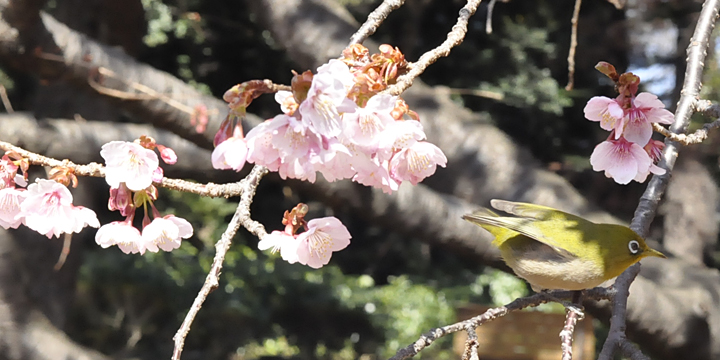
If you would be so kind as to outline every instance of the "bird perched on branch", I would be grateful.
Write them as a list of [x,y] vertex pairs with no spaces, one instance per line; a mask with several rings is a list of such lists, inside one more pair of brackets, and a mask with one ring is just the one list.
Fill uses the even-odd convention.
[[464,219],[480,226],[495,236],[493,244],[499,248],[505,262],[520,277],[528,281],[536,292],[545,289],[583,290],[594,287],[621,274],[627,268],[645,257],[651,256],[665,258],[662,253],[647,246],[643,238],[626,226],[611,224],[597,224],[583,218],[548,207],[525,203],[519,203],[501,200],[491,200],[491,207],[515,216],[502,216],[488,209],[483,209],[463,216]]

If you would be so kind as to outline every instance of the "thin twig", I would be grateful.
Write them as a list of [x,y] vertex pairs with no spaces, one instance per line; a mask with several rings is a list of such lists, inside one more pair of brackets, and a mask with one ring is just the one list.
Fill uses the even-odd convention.
[[580,317],[578,310],[572,307],[568,307],[567,310],[566,321],[562,331],[560,332],[562,355],[562,360],[572,360],[572,345],[575,328],[576,324]]
[[405,74],[399,77],[396,83],[382,92],[393,95],[399,95],[413,84],[415,78],[424,72],[427,67],[442,57],[448,56],[452,48],[462,43],[467,32],[468,20],[476,11],[481,1],[482,0],[469,0],[465,6],[459,12],[459,16],[456,23],[448,34],[446,40],[436,48],[423,54],[418,61],[409,65],[410,70]]
[[6,88],[2,85],[0,83],[0,98],[2,101],[3,105],[8,113],[12,113],[15,111],[14,110],[8,96]]
[[575,56],[577,45],[577,31],[579,15],[582,0],[576,0],[572,17],[571,22],[572,25],[571,32],[570,46],[567,59],[568,63],[568,82],[565,88],[565,90],[569,91],[573,89],[574,85],[575,61]]
[[235,213],[222,237],[215,245],[216,253],[210,270],[203,285],[195,299],[182,324],[173,338],[174,342],[173,360],[179,360],[183,349],[185,340],[195,317],[200,310],[209,293],[216,289],[219,285],[219,278],[226,253],[229,249],[233,238],[241,225],[257,236],[262,238],[267,235],[262,225],[254,221],[250,217],[250,207],[258,185],[261,179],[267,172],[267,168],[260,166],[255,166],[249,175],[241,181],[242,189],[241,199]]
[[[504,306],[489,309],[479,316],[453,324],[438,328],[433,329],[423,335],[414,343],[398,350],[396,354],[388,360],[400,360],[409,358],[414,356],[438,339],[447,335],[472,328],[473,329],[481,325],[508,314],[509,312],[516,311],[529,307],[534,307],[546,303],[572,299],[576,292],[572,291],[554,291],[550,292],[537,293],[523,298],[519,298]],[[601,300],[611,300],[615,297],[616,291],[613,287],[607,288],[598,287],[584,291],[584,299]],[[472,334],[468,333],[469,339]]]
[[493,31],[492,24],[492,16],[495,4],[498,0],[491,0],[488,4],[487,10],[486,25],[486,34],[490,35]]
[[505,94],[486,90],[472,89],[468,89],[450,88],[450,94],[470,95],[475,96],[492,99],[500,101],[504,99],[504,95]]
[[[177,97],[170,97],[147,86],[134,82],[129,82],[124,79],[111,70],[105,67],[98,67],[94,65],[83,63],[74,63],[72,65],[87,69],[89,73],[87,81],[89,86],[101,94],[111,97],[126,100],[159,100],[180,111],[192,115],[195,109],[186,105],[176,99]],[[113,79],[141,93],[140,94],[109,88],[104,86],[94,78],[97,75]],[[62,56],[43,52],[33,54],[38,58],[50,61],[65,63],[66,59]],[[215,111],[213,109],[213,116]]]
[[653,129],[667,138],[673,141],[686,145],[698,144],[706,140],[709,134],[710,130],[715,129],[720,127],[720,120],[716,120],[712,122],[704,124],[703,127],[697,130],[692,134],[688,135],[684,134],[676,134],[671,132],[667,129],[656,123],[652,123]]
[[465,350],[462,357],[462,360],[479,360],[478,349],[478,337],[474,326],[469,326],[464,329],[466,330],[468,336],[465,345]]
[[59,271],[62,267],[66,261],[69,254],[71,245],[72,237],[72,233],[65,233],[63,239],[63,246],[60,254],[58,260],[54,266],[53,271]]
[[365,22],[350,39],[349,45],[360,44],[370,36],[375,33],[382,23],[392,11],[400,7],[404,4],[405,0],[384,0],[374,11],[369,14]]
[[714,103],[708,100],[699,99],[695,101],[694,105],[695,111],[702,113],[704,116],[709,117],[713,119],[717,119],[720,118],[720,105]]
[[[202,196],[209,197],[223,197],[227,198],[242,195],[242,181],[233,183],[223,184],[219,184],[209,183],[205,184],[192,182],[180,179],[167,178],[165,177],[158,183],[153,183],[157,186],[173,190],[191,193]],[[0,141],[0,149],[7,151],[14,151],[34,165],[54,167],[65,167],[73,169],[74,174],[80,176],[101,177],[105,177],[105,168],[102,164],[94,163],[83,165],[76,164],[68,160],[58,160],[34,153],[6,142]]]
[[615,6],[615,8],[619,10],[624,8],[626,1],[627,0],[608,0],[608,2],[609,2]]

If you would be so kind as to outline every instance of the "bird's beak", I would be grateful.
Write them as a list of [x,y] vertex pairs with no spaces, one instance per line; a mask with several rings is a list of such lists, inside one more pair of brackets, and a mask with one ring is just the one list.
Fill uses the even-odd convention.
[[649,248],[643,253],[647,256],[650,256],[662,258],[668,258],[664,254],[658,251],[651,248]]

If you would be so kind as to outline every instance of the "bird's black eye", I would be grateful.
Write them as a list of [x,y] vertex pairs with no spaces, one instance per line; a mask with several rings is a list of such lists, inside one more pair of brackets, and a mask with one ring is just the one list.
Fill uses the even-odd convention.
[[639,252],[640,248],[638,241],[634,240],[633,240],[628,243],[629,252],[630,250],[631,254],[636,254]]

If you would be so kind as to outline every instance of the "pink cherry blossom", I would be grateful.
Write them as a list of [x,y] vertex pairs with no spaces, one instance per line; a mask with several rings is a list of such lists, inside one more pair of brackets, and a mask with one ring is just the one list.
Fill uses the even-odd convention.
[[172,215],[168,215],[161,218],[157,217],[148,225],[143,228],[142,235],[143,243],[148,251],[157,252],[158,248],[168,252],[180,247],[182,239],[189,238],[193,233],[193,229],[191,225],[187,220]]
[[633,180],[640,183],[644,182],[649,174],[650,173],[652,173],[656,175],[662,175],[666,173],[665,169],[661,168],[654,164],[651,164],[648,169],[644,170],[639,169],[638,173]]
[[330,182],[337,180],[350,178],[356,173],[352,166],[352,156],[350,150],[336,139],[331,139],[323,138],[323,146],[315,158],[317,162],[315,165],[315,170],[321,172],[324,178]]
[[611,99],[603,96],[596,96],[589,100],[584,109],[585,116],[588,120],[595,121],[599,121],[601,128],[610,131],[616,129],[616,140],[620,135],[624,122],[624,112],[622,107],[615,99]]
[[243,167],[247,160],[248,148],[244,138],[231,137],[218,145],[213,151],[211,156],[212,160],[212,164],[215,169],[232,169],[239,172]]
[[401,182],[405,180],[410,181],[414,186],[425,178],[435,173],[437,165],[445,167],[447,162],[447,158],[439,148],[433,144],[428,142],[423,141],[414,143],[413,145],[400,151],[394,155],[390,163],[390,173],[397,181]]
[[280,251],[282,259],[292,264],[298,261],[297,249],[300,243],[296,236],[291,235],[283,231],[275,231],[265,236],[258,244],[258,248],[261,250],[271,249],[273,253]]
[[380,134],[379,147],[382,149],[393,151],[392,152],[407,148],[413,145],[415,142],[423,140],[426,138],[422,125],[419,121],[411,120],[399,120],[387,125],[384,131]]
[[394,108],[397,97],[386,94],[379,94],[371,98],[363,108],[358,108],[353,112],[347,112],[343,114],[343,125],[344,123],[343,135],[351,142],[364,147],[376,148],[380,138],[379,134],[389,125],[395,122],[395,119],[391,116],[391,112]]
[[247,161],[253,163],[266,166],[271,171],[278,171],[281,161],[279,151],[273,145],[273,138],[274,134],[280,127],[287,126],[289,116],[281,114],[258,125],[249,131],[245,139],[248,147]]
[[0,226],[6,229],[12,228],[16,229],[23,221],[22,217],[17,217],[21,210],[20,206],[26,197],[27,193],[24,189],[22,190],[12,187],[8,187],[0,190]]
[[373,157],[358,156],[353,158],[353,167],[358,173],[351,179],[354,181],[367,186],[371,186],[379,188],[384,192],[389,194],[393,191],[397,191],[399,187],[399,183],[390,175],[389,168],[389,161],[380,161],[377,156]]
[[347,64],[342,61],[338,59],[332,59],[326,64],[324,64],[317,68],[317,74],[320,75],[325,74],[329,75],[335,79],[342,83],[346,90],[346,93],[355,85],[354,76],[351,72]]
[[308,230],[302,233],[297,236],[298,242],[297,252],[298,262],[316,269],[328,264],[331,257],[332,253],[346,248],[350,243],[351,235],[345,226],[335,217],[325,217],[311,220],[307,224]]
[[631,108],[627,110],[625,127],[622,131],[622,136],[626,138],[628,141],[636,143],[641,146],[646,145],[652,136],[653,131],[651,123],[672,124],[674,121],[674,116],[656,96],[650,93],[644,92],[639,94],[633,99]]
[[50,238],[65,233],[79,232],[86,226],[99,227],[100,225],[94,212],[86,208],[72,206],[73,198],[69,190],[63,185],[51,180],[37,179],[35,183],[28,186],[26,198],[20,205],[20,212],[16,215],[16,219],[23,219],[23,223],[30,228]]
[[132,224],[126,221],[116,221],[104,225],[97,231],[95,239],[97,244],[103,248],[107,248],[116,244],[125,254],[136,253],[144,254],[146,248],[140,232],[137,228],[133,227]]
[[595,171],[604,171],[606,176],[613,178],[618,184],[627,184],[632,180],[643,181],[650,171],[656,173],[660,169],[653,165],[652,160],[645,150],[640,146],[621,137],[619,140],[607,140],[597,145],[589,159]]
[[151,176],[152,183],[153,182],[161,182],[164,176],[164,172],[162,168],[160,167],[156,167]]
[[656,140],[651,139],[644,147],[645,150],[654,162],[658,162],[662,156],[662,152],[665,146],[664,142]]
[[4,155],[0,160],[0,189],[2,189],[15,186],[15,181],[18,177],[23,178],[17,174],[18,166],[14,164],[8,156]]
[[16,174],[14,178],[14,181],[15,185],[23,187],[25,187],[27,186],[27,182],[23,176],[19,174]]
[[82,206],[73,206],[73,216],[75,221],[72,223],[72,227],[71,232],[78,233],[86,226],[90,226],[96,228],[100,226],[97,216],[93,210]]
[[316,173],[315,166],[306,158],[287,158],[279,165],[278,172],[282,179],[292,178],[293,179],[306,180],[312,183],[316,182]]
[[[354,102],[347,98],[347,90],[341,79],[343,77],[327,72],[325,73],[320,73],[314,76],[306,99],[300,104],[299,109],[303,122],[314,129],[318,134],[329,137],[333,137],[339,135],[341,131],[341,113],[346,112],[352,112],[357,106]],[[349,75],[349,70],[345,64],[343,66]],[[341,69],[337,65],[332,68]]]
[[317,147],[321,140],[320,136],[304,123],[300,121],[296,118],[291,116],[284,116],[285,124],[277,128],[272,137],[272,145],[278,150],[283,161],[290,158],[303,158],[307,157],[311,147]]
[[102,146],[101,155],[105,160],[106,164],[106,181],[112,187],[118,187],[120,182],[124,182],[130,190],[137,191],[143,190],[151,185],[153,181],[153,175],[160,164],[156,153],[137,144],[129,142],[119,141],[112,141]]

